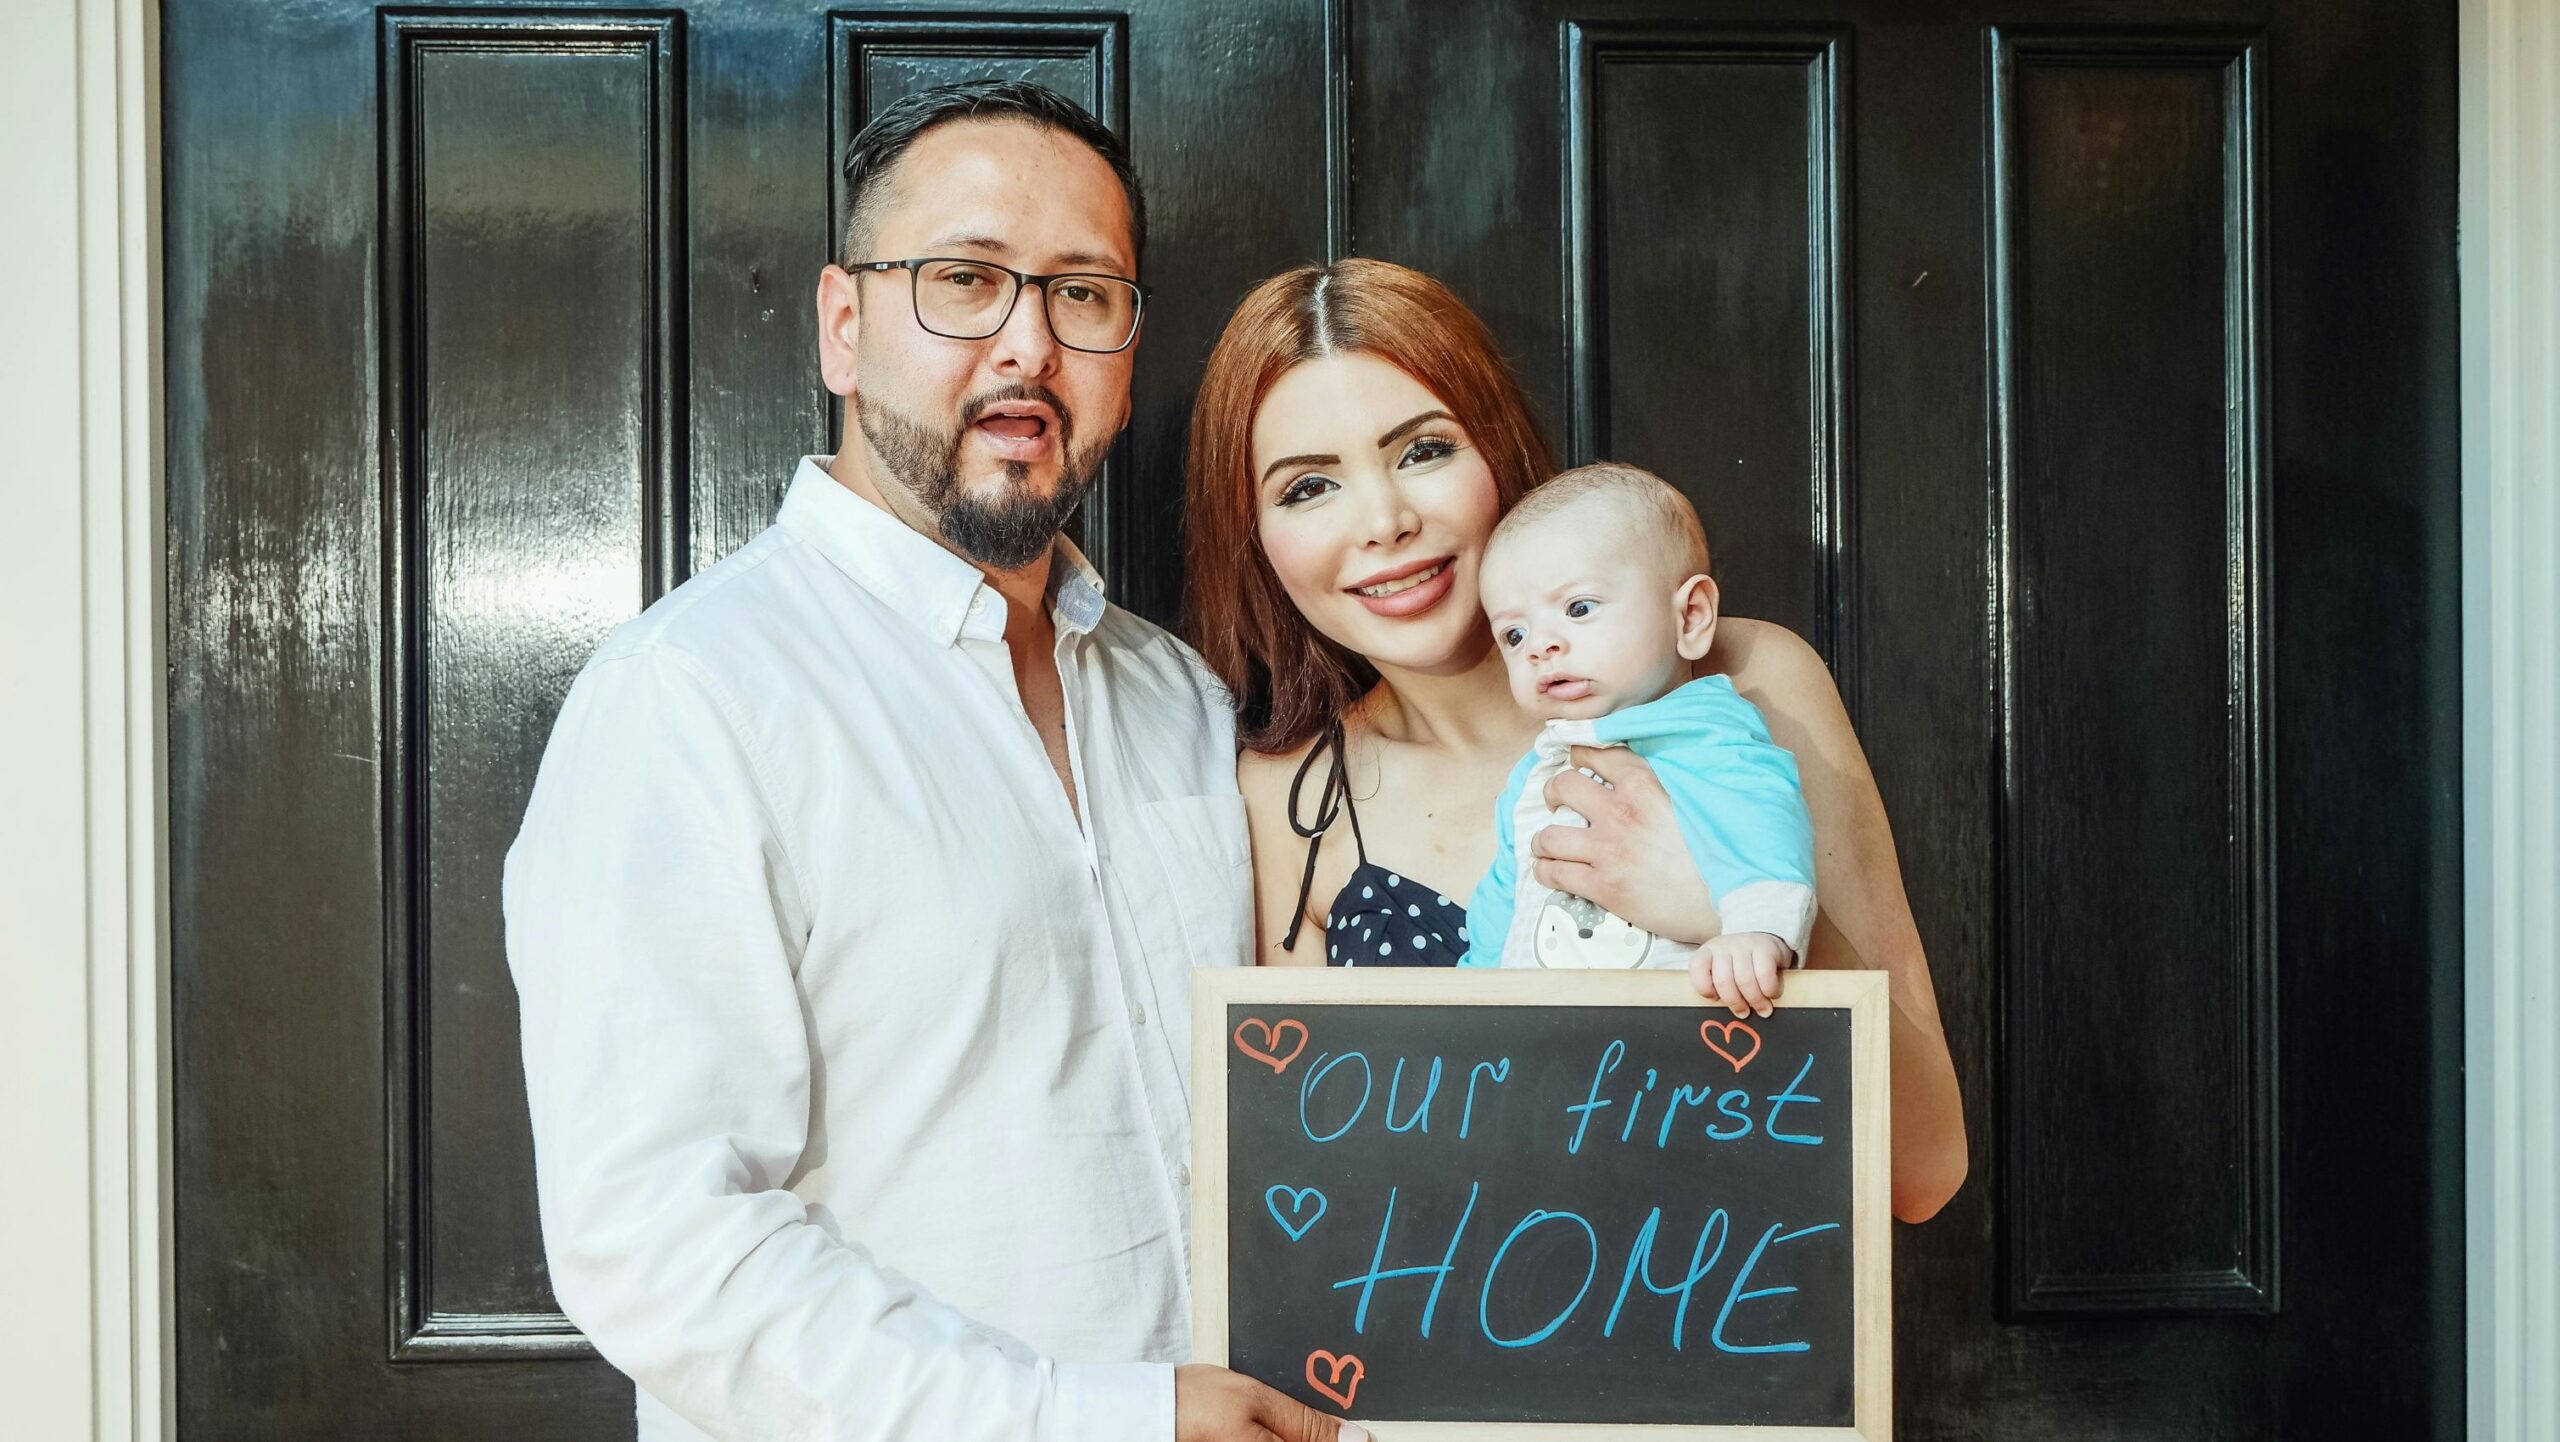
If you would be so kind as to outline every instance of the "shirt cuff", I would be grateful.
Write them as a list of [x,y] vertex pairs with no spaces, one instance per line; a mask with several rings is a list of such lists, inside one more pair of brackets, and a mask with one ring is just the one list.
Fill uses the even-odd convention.
[[1717,899],[1723,932],[1766,932],[1782,938],[1795,953],[1795,965],[1801,966],[1815,910],[1813,889],[1793,882],[1763,881],[1736,887],[1728,896]]
[[1174,1367],[1161,1363],[1087,1363],[1061,1362],[1055,1364],[1054,1385],[1060,1427],[1045,1442],[1171,1442],[1175,1435]]

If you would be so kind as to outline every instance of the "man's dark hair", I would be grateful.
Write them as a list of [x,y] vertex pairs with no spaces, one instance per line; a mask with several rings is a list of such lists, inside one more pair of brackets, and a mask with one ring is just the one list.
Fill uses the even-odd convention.
[[981,80],[935,86],[889,105],[864,126],[848,147],[842,164],[849,210],[843,262],[880,258],[865,256],[883,185],[905,151],[926,132],[946,123],[964,120],[1016,120],[1070,135],[1090,147],[1109,165],[1122,185],[1130,214],[1133,248],[1142,256],[1146,235],[1145,209],[1140,183],[1124,143],[1077,102],[1045,86],[1019,80]]

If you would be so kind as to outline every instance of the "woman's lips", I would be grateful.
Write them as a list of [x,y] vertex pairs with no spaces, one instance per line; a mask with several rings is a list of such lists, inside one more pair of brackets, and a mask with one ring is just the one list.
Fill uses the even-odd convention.
[[[1452,558],[1443,558],[1438,562],[1406,570],[1406,576],[1438,566],[1427,579],[1384,596],[1370,595],[1355,587],[1347,592],[1375,615],[1388,618],[1407,618],[1432,609],[1453,590],[1455,569]],[[1370,585],[1386,584],[1384,581],[1371,581]]]

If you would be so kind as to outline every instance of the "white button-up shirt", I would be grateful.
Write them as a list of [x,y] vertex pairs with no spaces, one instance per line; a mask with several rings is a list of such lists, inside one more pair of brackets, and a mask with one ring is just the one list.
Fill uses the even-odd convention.
[[636,1380],[642,1442],[1172,1438],[1172,1369],[1188,1348],[1188,970],[1250,960],[1248,854],[1228,699],[1194,654],[1160,630],[1104,602],[1092,570],[1061,540],[1052,597],[1078,820],[1018,694],[1003,633],[1007,605],[976,569],[838,484],[813,460],[802,464],[774,527],[619,629],[583,669],[559,717],[504,877],[508,956],[519,993],[543,1228],[556,1295],[605,1357]]

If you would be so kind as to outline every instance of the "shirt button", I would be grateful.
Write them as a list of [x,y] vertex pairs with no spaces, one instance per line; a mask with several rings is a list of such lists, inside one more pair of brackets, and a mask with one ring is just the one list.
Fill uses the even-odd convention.
[[1190,1186],[1192,1181],[1191,1172],[1186,1163],[1177,1163],[1176,1176],[1179,1185],[1186,1188]]
[[1144,1026],[1147,1020],[1147,1015],[1143,1005],[1134,1005],[1132,1011],[1132,1018],[1135,1025]]

